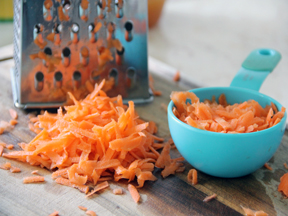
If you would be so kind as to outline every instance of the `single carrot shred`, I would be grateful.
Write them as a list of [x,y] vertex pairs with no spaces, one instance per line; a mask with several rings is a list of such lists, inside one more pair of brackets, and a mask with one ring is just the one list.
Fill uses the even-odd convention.
[[9,113],[13,120],[14,118],[15,120],[19,117],[18,116],[17,112],[13,109],[9,109]]
[[10,145],[6,145],[6,148],[10,150],[11,150],[15,147],[14,146],[13,144],[8,144]]
[[38,175],[39,175],[38,170],[33,170],[31,173],[31,174]]
[[14,125],[13,126],[19,123],[18,122],[18,121],[14,119],[12,119],[9,121],[10,125]]
[[135,187],[136,186],[134,186],[130,184],[128,184],[128,190],[135,203],[138,203],[140,200],[140,195],[138,191]]
[[273,170],[271,166],[269,166],[266,162],[264,165],[265,168],[271,171]]
[[208,202],[216,198],[217,197],[217,193],[216,195],[215,193],[211,195],[204,198],[203,202]]
[[95,187],[91,192],[86,195],[86,198],[89,197],[95,193],[99,191],[108,187],[109,187],[109,185],[107,181],[104,182],[99,184],[95,186]]
[[[282,164],[284,165],[285,169],[288,169],[288,167],[287,163]],[[1,155],[1,154],[0,153],[0,155]]]
[[197,170],[195,169],[190,169],[188,173],[187,178],[188,182],[192,184],[192,185],[196,185],[198,182],[197,174]]
[[268,216],[268,214],[261,210],[259,211],[255,211],[248,208],[246,208],[242,206],[241,207],[243,210],[246,216]]
[[85,211],[87,211],[87,208],[82,206],[78,206],[79,209]]
[[30,183],[37,183],[44,182],[45,180],[45,178],[41,176],[29,176],[31,177],[26,177],[23,179],[23,183],[25,184]]
[[90,210],[88,210],[84,213],[86,213],[86,215],[93,216],[97,216],[97,215],[94,211]]
[[11,165],[10,172],[13,173],[17,173],[21,172],[20,168],[12,166]]
[[120,188],[117,188],[113,189],[113,194],[118,195],[119,195],[123,194],[123,190]]
[[59,216],[59,211],[55,211],[48,216]]
[[67,186],[71,187],[76,188],[80,191],[86,194],[88,193],[89,189],[89,187],[85,185],[82,185],[73,183],[67,179],[62,177],[58,177],[60,178],[56,178],[55,181],[56,183]]
[[172,92],[170,97],[175,105],[172,110],[175,116],[183,122],[193,127],[200,129],[214,132],[229,133],[248,133],[260,131],[274,126],[278,124],[284,116],[286,110],[283,106],[279,112],[277,107],[272,103],[264,108],[257,102],[253,100],[249,100],[238,104],[229,105],[224,94],[221,94],[218,99],[218,104],[214,98],[204,100],[204,102],[200,102],[198,97],[192,92]]
[[0,155],[1,157],[4,150],[4,148],[1,144],[0,147]]
[[280,183],[278,187],[278,191],[283,193],[287,198],[288,196],[288,173],[284,174],[280,179]]
[[4,164],[0,164],[0,169],[9,170],[11,167],[11,163],[7,162]]
[[180,71],[177,71],[173,77],[173,81],[177,82],[180,81]]

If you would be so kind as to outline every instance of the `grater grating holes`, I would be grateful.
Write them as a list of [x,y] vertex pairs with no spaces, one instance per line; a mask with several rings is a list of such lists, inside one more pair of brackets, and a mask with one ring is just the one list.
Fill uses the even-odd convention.
[[128,20],[124,25],[125,30],[126,28],[125,35],[125,40],[129,42],[132,41],[133,37],[132,32],[133,29],[133,25],[132,21]]
[[118,72],[116,68],[112,68],[109,73],[109,77],[112,78],[114,78],[115,86],[119,85],[118,84]]

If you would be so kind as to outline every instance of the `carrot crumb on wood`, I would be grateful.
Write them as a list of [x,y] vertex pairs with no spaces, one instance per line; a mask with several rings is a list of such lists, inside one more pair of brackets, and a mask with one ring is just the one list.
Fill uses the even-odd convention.
[[174,76],[173,79],[173,81],[177,82],[180,81],[180,71],[177,71]]
[[59,211],[55,211],[48,216],[59,216]]
[[31,174],[38,175],[39,175],[38,170],[33,170],[31,173]]
[[9,170],[11,167],[11,163],[7,162],[4,164],[0,164],[0,169]]
[[87,215],[92,216],[97,216],[95,212],[91,210],[89,210],[85,212]]
[[266,162],[264,165],[265,168],[271,171],[273,170],[272,167],[270,167]]
[[246,216],[268,216],[268,214],[261,210],[259,211],[255,211],[248,208],[246,208],[242,206],[241,207],[243,210]]
[[280,179],[280,183],[278,187],[278,191],[281,192],[288,198],[288,173],[284,174]]
[[14,145],[12,144],[10,144],[6,146],[7,149],[12,150],[14,147]]
[[44,180],[46,179],[42,176],[31,176],[29,177],[25,177],[23,180],[23,182],[24,184],[29,183],[38,183],[46,181]]
[[5,149],[7,144],[5,143],[0,143],[0,146],[3,146]]
[[109,185],[107,181],[106,181],[104,182],[103,182],[97,185],[96,186],[91,192],[86,195],[86,198],[103,189],[107,188]]
[[192,185],[196,185],[198,183],[197,174],[197,170],[195,169],[190,169],[187,176],[187,179],[189,183],[192,183]]
[[133,199],[135,203],[138,203],[140,200],[140,195],[138,191],[135,187],[136,186],[134,186],[130,184],[128,184],[128,190]]
[[9,109],[10,116],[14,119],[16,120],[18,117],[18,116],[17,112],[13,109]]
[[21,172],[20,168],[12,166],[11,165],[10,172],[13,173],[17,173]]
[[9,121],[10,125],[14,125],[13,126],[19,123],[18,122],[18,121],[14,119],[12,119]]
[[0,146],[0,156],[2,156],[4,149],[4,148],[1,144]]
[[116,188],[114,189],[113,190],[113,194],[117,195],[121,195],[123,192],[121,188]]
[[208,196],[204,198],[203,202],[207,202],[211,201],[211,200],[216,198],[217,196],[218,195],[214,193],[213,195]]
[[80,210],[87,211],[87,208],[83,206],[78,206],[78,207]]

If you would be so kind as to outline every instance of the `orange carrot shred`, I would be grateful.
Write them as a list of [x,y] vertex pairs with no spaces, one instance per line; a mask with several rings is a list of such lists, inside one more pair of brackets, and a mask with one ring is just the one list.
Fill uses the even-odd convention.
[[59,216],[59,211],[55,211],[48,216]]
[[9,121],[10,125],[14,125],[13,126],[19,123],[18,122],[18,121],[14,119],[12,119]]
[[138,191],[135,187],[136,186],[134,186],[130,184],[128,184],[128,190],[135,203],[138,203],[140,200],[140,195]]
[[180,71],[177,71],[174,76],[173,79],[173,81],[177,82],[180,81]]
[[118,195],[124,194],[123,193],[123,192],[121,188],[117,188],[113,189],[113,194]]
[[25,184],[30,183],[37,183],[44,182],[45,180],[45,178],[41,176],[29,176],[31,177],[26,177],[23,179],[23,183]]
[[4,149],[4,148],[1,144],[0,146],[0,155],[1,157]]
[[99,191],[108,187],[109,187],[109,185],[107,181],[104,182],[97,185],[96,186],[92,191],[85,196],[86,198],[89,197],[95,193]]
[[287,198],[288,196],[288,173],[284,174],[280,179],[280,183],[278,187],[278,191],[283,193]]
[[85,212],[87,215],[92,216],[97,216],[95,212],[91,210],[89,210]]
[[14,147],[14,145],[12,144],[8,145],[5,147],[10,150],[12,150]]
[[87,208],[82,206],[78,206],[79,209],[85,211],[87,211]]
[[[286,169],[288,169],[288,167],[287,163],[285,163],[283,164]],[[1,155],[1,154],[0,153],[0,155]]]
[[242,206],[241,207],[245,213],[246,216],[268,216],[268,214],[261,210],[259,211],[254,211],[248,208],[246,208]]
[[197,174],[197,170],[193,169],[190,169],[188,173],[187,178],[188,182],[192,184],[192,185],[196,185],[198,183]]
[[12,166],[11,165],[10,172],[13,173],[17,173],[21,172],[20,168]]
[[6,164],[0,164],[0,169],[9,170],[11,168],[11,164],[8,162],[4,163]]
[[55,181],[56,183],[67,186],[71,187],[76,188],[80,191],[86,194],[88,193],[89,189],[89,187],[85,185],[81,185],[73,183],[67,179],[60,177],[58,178],[56,178]]
[[33,170],[31,173],[31,174],[38,175],[39,175],[38,170]]
[[216,195],[215,193],[211,195],[204,198],[203,202],[207,202],[211,201],[211,200],[216,198],[217,197],[217,193]]
[[264,165],[265,168],[271,171],[273,170],[266,162]]
[[18,116],[17,112],[13,109],[9,109],[10,116],[14,119],[16,120],[18,117]]

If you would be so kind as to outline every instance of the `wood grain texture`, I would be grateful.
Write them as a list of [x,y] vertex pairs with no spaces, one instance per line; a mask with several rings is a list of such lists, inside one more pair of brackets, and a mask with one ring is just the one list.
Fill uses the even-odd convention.
[[[111,183],[109,189],[93,195],[90,199],[86,199],[84,194],[75,189],[56,184],[51,178],[50,171],[19,162],[0,157],[1,164],[7,161],[21,169],[22,173],[11,173],[5,170],[0,170],[0,215],[48,215],[55,210],[59,211],[60,215],[84,215],[84,212],[78,209],[79,205],[84,206],[100,215],[226,215],[243,215],[240,205],[254,209],[266,211],[270,215],[285,215],[287,211],[288,200],[283,197],[277,190],[280,176],[286,172],[283,166],[283,162],[288,162],[287,154],[288,150],[288,135],[286,131],[281,147],[269,163],[274,168],[272,172],[263,168],[250,175],[242,178],[230,179],[216,178],[199,172],[199,184],[195,186],[190,185],[186,180],[188,170],[192,168],[189,164],[185,163],[186,168],[185,172],[163,179],[160,175],[160,170],[156,169],[155,174],[158,179],[156,182],[147,182],[143,188],[139,189],[142,201],[138,204],[134,203],[127,189],[127,181],[122,181],[115,183]],[[166,112],[161,107],[161,103],[168,104],[171,90],[182,90],[194,87],[193,85],[185,86],[178,83],[171,82],[169,77],[167,79],[154,75],[156,89],[162,91],[163,95],[155,98],[152,103],[135,107],[142,119],[155,121],[159,128],[159,135],[168,139],[170,135],[168,128]],[[12,61],[0,62],[0,106],[1,120],[10,121],[8,109],[13,107],[11,87],[10,82],[9,69],[12,65]],[[0,135],[0,141],[14,145],[16,150],[21,149],[17,146],[18,142],[29,142],[35,134],[29,131],[27,125],[28,119],[27,112],[18,109],[19,123],[11,132]],[[40,174],[45,177],[45,183],[33,184],[22,184],[23,178],[31,175],[31,171],[38,169]],[[214,193],[218,194],[217,199],[207,203],[202,203],[205,197]],[[115,187],[122,187],[125,194],[116,196],[112,192]],[[178,150],[171,150],[172,158],[180,156]]]

